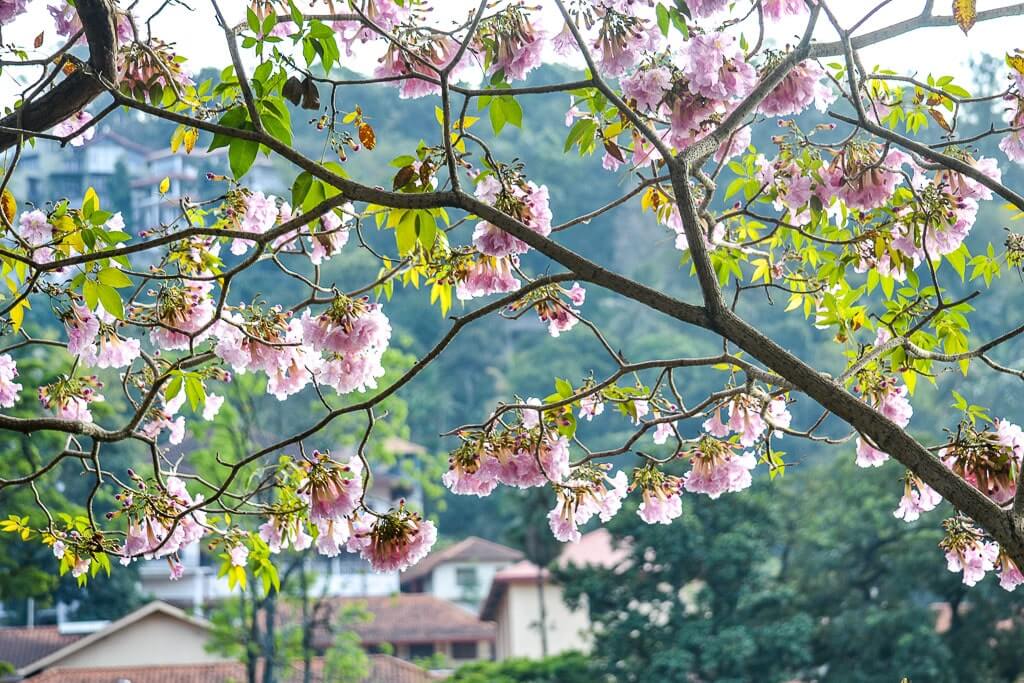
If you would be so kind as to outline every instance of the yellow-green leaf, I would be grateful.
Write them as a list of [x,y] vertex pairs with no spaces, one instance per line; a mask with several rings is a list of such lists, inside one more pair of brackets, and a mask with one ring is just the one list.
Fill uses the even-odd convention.
[[976,4],[976,0],[953,0],[953,12],[954,18],[957,24],[966,35],[973,26],[975,22],[977,13]]

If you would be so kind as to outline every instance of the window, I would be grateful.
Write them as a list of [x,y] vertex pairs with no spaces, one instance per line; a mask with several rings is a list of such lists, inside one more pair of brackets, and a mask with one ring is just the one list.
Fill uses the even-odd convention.
[[470,641],[466,642],[453,642],[451,646],[451,654],[453,659],[458,659],[465,660],[478,658],[478,643],[475,641]]
[[432,657],[435,653],[436,649],[434,643],[422,643],[420,644],[414,644],[409,646],[409,658],[414,659]]
[[471,590],[478,587],[478,581],[476,567],[458,567],[456,570],[456,583],[461,589]]

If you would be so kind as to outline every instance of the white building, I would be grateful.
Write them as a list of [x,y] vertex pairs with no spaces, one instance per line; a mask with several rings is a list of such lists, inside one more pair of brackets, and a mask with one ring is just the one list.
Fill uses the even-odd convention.
[[[585,601],[575,611],[566,604],[562,587],[552,579],[549,571],[524,560],[495,573],[487,598],[480,611],[480,619],[496,622],[495,657],[499,660],[515,657],[539,658],[569,651],[587,652],[591,646],[591,626]],[[602,528],[584,535],[579,542],[567,545],[557,562],[561,566],[575,565],[582,566],[624,567],[629,553],[622,548],[613,548],[609,532]]]
[[475,613],[490,590],[495,574],[522,559],[523,555],[520,551],[477,537],[471,536],[445,549],[433,553],[401,575],[402,591],[410,593],[426,593],[442,599],[451,601]]

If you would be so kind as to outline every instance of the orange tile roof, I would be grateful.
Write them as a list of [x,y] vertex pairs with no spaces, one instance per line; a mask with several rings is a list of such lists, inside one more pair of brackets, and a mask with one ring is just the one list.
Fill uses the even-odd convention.
[[364,646],[385,643],[427,643],[440,642],[494,640],[496,631],[495,623],[480,620],[474,615],[452,603],[427,594],[398,594],[393,596],[383,596],[359,598],[328,598],[319,602],[315,616],[318,625],[314,634],[314,645],[319,648],[329,647],[335,637],[329,627],[338,611],[346,606],[363,603],[374,618],[368,623],[354,625],[350,628],[358,634]]
[[[168,667],[150,667],[58,668],[48,670],[30,679],[31,683],[237,683],[246,679],[245,666],[238,662],[224,662],[208,664],[193,664]],[[438,678],[414,664],[388,655],[375,654],[370,656],[370,672],[362,683],[434,683]],[[322,658],[314,658],[312,671],[314,683],[328,683],[324,673],[324,663]],[[302,664],[293,665],[291,675],[283,678],[284,683],[300,683],[302,679]]]
[[8,662],[16,668],[20,668],[52,653],[81,638],[81,634],[63,634],[59,632],[57,626],[38,626],[33,628],[21,627],[0,628],[0,662]]
[[28,680],[34,683],[225,683],[245,680],[245,667],[236,661],[210,664],[193,664],[176,666],[148,667],[59,668],[49,669]]

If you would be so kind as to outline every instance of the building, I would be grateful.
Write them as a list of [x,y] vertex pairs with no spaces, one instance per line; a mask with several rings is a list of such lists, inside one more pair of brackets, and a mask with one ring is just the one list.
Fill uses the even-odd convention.
[[402,575],[401,580],[402,591],[410,593],[426,593],[442,599],[452,601],[476,614],[488,593],[495,574],[523,558],[523,554],[519,551],[475,536],[471,536],[447,548],[432,553]]
[[[208,199],[223,193],[223,184],[214,185],[206,180],[206,173],[228,174],[227,149],[221,148],[209,153],[197,147],[191,154],[170,152],[169,139],[150,140],[143,144],[129,137],[133,122],[125,118],[121,124],[104,122],[98,126],[94,138],[81,146],[61,148],[41,139],[35,147],[24,151],[11,189],[21,205],[28,203],[43,207],[46,203],[65,198],[75,205],[81,201],[88,187],[95,189],[104,208],[123,213],[128,231],[132,233],[170,223],[181,218],[180,198],[187,197],[193,200]],[[244,180],[246,187],[280,195],[287,189],[271,161],[259,156]],[[165,178],[169,183],[168,192],[160,193],[160,185]]]
[[[245,667],[240,663],[206,651],[210,624],[166,603],[152,602],[122,618],[88,633],[67,632],[67,628],[53,626],[0,629],[0,662],[9,662],[16,668],[12,675],[0,676],[0,682],[26,681],[36,683],[236,683],[245,680]],[[392,656],[378,653],[370,655],[370,671],[363,683],[427,683],[437,678],[419,667]],[[328,683],[322,656],[313,659],[311,670],[314,683]],[[303,678],[300,664],[289,676],[283,677],[283,683],[300,683]]]
[[370,621],[349,626],[360,638],[362,645],[370,652],[389,650],[400,659],[411,660],[441,655],[454,667],[466,662],[494,658],[495,624],[482,620],[453,603],[425,594],[399,594],[383,597],[325,599],[319,602],[316,618],[318,626],[314,633],[314,647],[319,652],[325,652],[335,640],[330,625],[346,606],[361,605],[373,616]]
[[[495,657],[500,660],[512,657],[538,658],[572,650],[589,651],[591,626],[585,603],[573,610],[565,602],[562,587],[553,580],[550,572],[524,559],[496,573],[480,612],[480,618],[496,623]],[[604,527],[583,535],[579,542],[567,545],[557,561],[559,565],[622,567],[629,556],[628,550],[613,547],[609,533]]]
[[[0,629],[0,659],[12,663],[18,678],[29,678],[45,670],[57,668],[64,669],[202,664],[221,662],[224,658],[206,651],[209,623],[189,615],[177,608],[162,602],[151,602],[143,607],[90,633],[70,633],[58,627]],[[174,647],[164,647],[165,643],[173,643]],[[32,631],[44,631],[44,635]]]
[[[480,618],[496,622],[495,655],[500,660],[515,657],[538,658],[571,650],[588,651],[590,646],[588,634],[590,625],[584,605],[574,612],[564,601],[562,587],[553,581],[548,570],[524,560],[497,573],[487,598],[480,612]],[[541,594],[543,598],[544,627],[542,632],[541,605]]]

